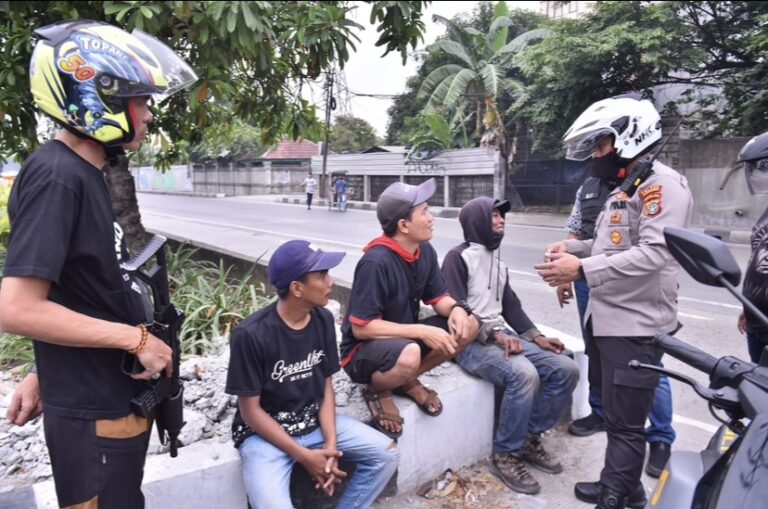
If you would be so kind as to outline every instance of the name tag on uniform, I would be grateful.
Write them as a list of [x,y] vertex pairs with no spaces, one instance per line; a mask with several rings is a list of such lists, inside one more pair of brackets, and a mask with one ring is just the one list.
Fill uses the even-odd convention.
[[599,193],[589,193],[585,195],[584,199],[591,199],[595,198],[599,196]]
[[629,202],[622,200],[618,201],[615,201],[611,202],[611,204],[610,208],[613,210],[620,210],[627,209],[627,203]]

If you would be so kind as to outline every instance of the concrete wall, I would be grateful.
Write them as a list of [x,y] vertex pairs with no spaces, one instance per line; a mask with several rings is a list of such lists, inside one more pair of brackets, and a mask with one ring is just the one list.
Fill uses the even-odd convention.
[[302,183],[310,168],[309,161],[281,164],[282,162],[268,160],[251,163],[194,165],[192,172],[193,191],[203,193],[220,193],[230,196],[294,193],[303,191]]
[[694,210],[692,224],[703,226],[710,226],[714,229],[750,229],[768,205],[768,196],[751,196],[746,185],[745,172],[741,167],[732,174],[724,188],[719,189],[731,169],[735,164],[738,153],[749,138],[733,138],[728,139],[694,140],[680,140],[679,165],[678,169],[687,176],[694,198]]

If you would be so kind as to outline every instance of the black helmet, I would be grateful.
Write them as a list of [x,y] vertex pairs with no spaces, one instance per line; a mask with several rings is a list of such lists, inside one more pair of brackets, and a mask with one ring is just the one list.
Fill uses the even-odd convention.
[[768,194],[768,131],[751,139],[741,150],[736,161],[745,164],[746,176],[749,189],[752,194]]

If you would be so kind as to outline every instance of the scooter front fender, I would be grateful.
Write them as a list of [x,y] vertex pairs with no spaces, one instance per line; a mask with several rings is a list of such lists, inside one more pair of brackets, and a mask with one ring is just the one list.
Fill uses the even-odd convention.
[[690,508],[697,485],[704,473],[704,460],[701,453],[680,451],[672,453],[666,467],[660,476],[647,507],[657,509],[677,509]]

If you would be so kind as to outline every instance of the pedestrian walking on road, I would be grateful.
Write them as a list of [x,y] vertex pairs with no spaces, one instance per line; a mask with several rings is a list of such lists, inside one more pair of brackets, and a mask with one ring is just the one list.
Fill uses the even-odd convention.
[[312,201],[317,188],[317,182],[313,176],[311,172],[309,172],[307,177],[304,179],[303,184],[305,187],[307,207],[308,210],[311,210]]
[[[595,388],[605,411],[608,442],[600,481],[576,483],[576,497],[601,509],[619,509],[645,506],[645,492],[640,480],[645,456],[645,424],[658,382],[658,375],[653,372],[631,369],[627,364],[632,360],[658,365],[663,351],[652,341],[656,333],[671,333],[678,329],[677,300],[679,267],[666,246],[663,231],[666,226],[688,227],[692,211],[693,200],[685,178],[667,166],[655,161],[648,175],[639,181],[633,177],[631,182],[637,185],[636,192],[629,194],[613,189],[596,221],[594,239],[561,241],[546,247],[545,262],[535,266],[543,280],[554,287],[584,278],[590,288],[585,331],[592,336],[597,352],[590,360],[590,386]],[[661,138],[661,119],[650,100],[627,96],[598,101],[581,114],[564,136],[566,157],[572,160],[589,160],[594,173],[620,178],[631,174]]]

